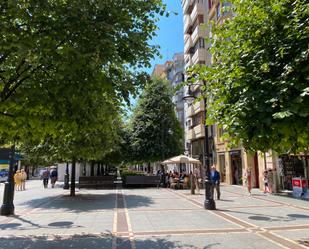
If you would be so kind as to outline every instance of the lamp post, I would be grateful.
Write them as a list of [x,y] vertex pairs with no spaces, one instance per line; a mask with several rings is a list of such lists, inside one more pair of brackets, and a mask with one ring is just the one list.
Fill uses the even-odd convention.
[[10,159],[9,166],[8,177],[6,182],[5,183],[4,193],[3,198],[3,203],[0,210],[0,215],[6,216],[10,215],[14,215],[14,211],[15,209],[13,201],[14,199],[14,176],[15,150],[15,146],[13,145],[10,150],[9,153],[9,161]]
[[[214,210],[216,209],[216,205],[212,195],[211,190],[212,184],[210,178],[210,163],[209,158],[210,160],[209,146],[209,142],[208,127],[205,121],[204,128],[205,134],[204,145],[205,149],[204,160],[205,166],[204,164],[205,170],[205,195],[204,208],[208,210]],[[188,103],[189,104],[193,103],[195,99],[195,97],[192,92],[190,86],[192,85],[189,85],[188,91],[186,95],[184,97],[184,101]],[[205,120],[206,120],[207,110],[207,100],[204,96],[204,106],[205,110],[204,112],[205,116]],[[204,87],[205,86],[205,82],[203,82]]]

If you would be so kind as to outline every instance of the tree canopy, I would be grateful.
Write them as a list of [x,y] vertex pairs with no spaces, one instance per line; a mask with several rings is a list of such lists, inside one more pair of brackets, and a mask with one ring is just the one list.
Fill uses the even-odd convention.
[[309,145],[309,51],[308,47],[309,41],[309,3],[305,0],[261,0],[257,1],[251,0],[231,0],[232,6],[228,11],[232,11],[233,17],[225,20],[219,24],[213,23],[212,28],[211,51],[213,58],[213,65],[199,67],[195,71],[207,84],[206,94],[208,98],[208,124],[217,123],[223,126],[233,141],[241,141],[246,149],[266,151],[270,149],[283,153],[303,151],[308,151]]
[[130,94],[136,94],[137,88],[145,82],[145,74],[139,68],[149,65],[150,59],[158,52],[156,46],[152,46],[148,42],[155,34],[157,13],[164,13],[165,7],[160,0],[142,1],[85,1],[81,0],[73,1],[58,0],[54,1],[49,0],[45,1],[33,0],[21,1],[10,0],[0,2],[0,133],[2,139],[14,141],[33,136],[40,138],[46,135],[57,134],[61,127],[70,123],[73,130],[76,123],[83,120],[85,126],[93,121],[81,118],[83,114],[96,115],[97,111],[93,106],[98,106],[106,111],[105,116],[112,115],[110,110],[119,110],[109,108],[110,104],[105,105],[95,105],[96,100],[118,106],[123,100],[127,101]]
[[182,130],[175,114],[171,91],[166,81],[159,79],[150,79],[141,95],[135,108],[129,125],[130,141],[132,151],[131,160],[137,162],[153,162],[166,159],[166,158],[177,155],[183,152],[182,134]]

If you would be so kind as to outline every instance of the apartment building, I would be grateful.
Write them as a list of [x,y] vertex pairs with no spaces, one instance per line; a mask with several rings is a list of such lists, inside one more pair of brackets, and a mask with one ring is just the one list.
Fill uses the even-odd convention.
[[[208,6],[206,1],[198,0],[182,0],[184,31],[184,56],[185,68],[186,70],[191,67],[198,64],[205,64],[209,65],[211,62],[211,56],[207,48],[205,39],[209,34],[206,25],[208,18],[207,14],[208,12],[207,8]],[[184,105],[185,119],[185,150],[188,155],[201,161],[205,166],[204,154],[205,156],[205,130],[204,126],[205,114],[205,108],[204,101],[202,100],[192,104],[186,103]],[[189,88],[192,94],[197,97],[201,94],[202,81]],[[206,175],[203,166],[200,169],[202,175]],[[188,87],[184,87],[186,92],[189,90]],[[186,75],[185,78],[187,80]]]
[[[185,70],[197,64],[206,65],[211,65],[212,61],[212,57],[209,51],[210,44],[206,43],[205,38],[211,36],[211,32],[209,23],[212,21],[219,23],[223,23],[224,19],[232,15],[228,12],[221,11],[230,4],[222,3],[218,0],[182,0],[184,31],[184,48]],[[259,186],[259,165],[257,159],[258,155],[248,155],[242,147],[230,148],[228,140],[223,140],[224,130],[217,125],[208,126],[210,159],[210,164],[215,165],[221,174],[222,181],[231,184],[242,184],[242,177],[245,169],[250,168],[253,175],[253,186]],[[201,161],[205,165],[204,159],[205,151],[204,145],[205,133],[204,125],[205,121],[205,105],[203,100],[192,104],[185,104],[185,133],[186,149],[191,156]],[[197,85],[191,86],[190,90],[196,97],[200,96],[203,82],[199,82]],[[203,174],[203,167],[201,170]]]

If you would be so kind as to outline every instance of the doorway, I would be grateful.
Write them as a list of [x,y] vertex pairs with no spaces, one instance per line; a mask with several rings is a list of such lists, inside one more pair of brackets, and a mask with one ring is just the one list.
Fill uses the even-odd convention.
[[225,155],[223,154],[219,154],[219,168],[221,176],[221,182],[226,182],[226,174],[225,159]]
[[232,175],[232,184],[237,185],[242,185],[242,167],[241,152],[239,151],[232,151],[230,155],[231,157]]

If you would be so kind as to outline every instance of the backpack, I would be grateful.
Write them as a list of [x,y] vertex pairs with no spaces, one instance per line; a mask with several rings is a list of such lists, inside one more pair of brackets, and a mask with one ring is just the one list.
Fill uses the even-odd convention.
[[57,177],[57,171],[55,170],[51,172],[51,177]]

